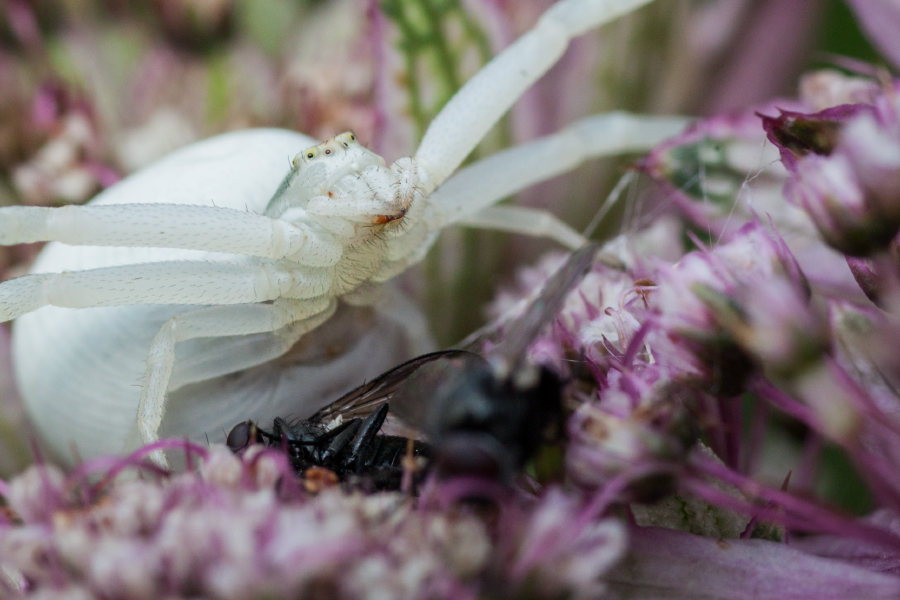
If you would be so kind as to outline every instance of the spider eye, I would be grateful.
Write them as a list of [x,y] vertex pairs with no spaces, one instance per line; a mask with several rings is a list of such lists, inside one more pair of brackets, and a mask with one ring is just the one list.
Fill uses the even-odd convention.
[[305,150],[303,154],[306,160],[312,160],[319,156],[319,149],[316,147],[312,147]]
[[325,154],[328,155],[332,154],[330,149],[326,149],[328,150],[325,150]]
[[351,132],[348,131],[336,136],[335,140],[340,141],[344,148],[349,148],[350,143],[355,143],[356,141],[355,135]]

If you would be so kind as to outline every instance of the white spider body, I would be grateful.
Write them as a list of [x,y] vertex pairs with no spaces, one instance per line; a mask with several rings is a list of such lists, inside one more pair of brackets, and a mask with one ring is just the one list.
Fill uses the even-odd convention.
[[[0,320],[20,317],[15,330],[15,357],[22,395],[43,436],[66,455],[73,442],[82,456],[127,449],[165,434],[220,439],[232,423],[248,418],[264,419],[279,413],[302,417],[334,398],[337,389],[355,384],[424,345],[420,319],[383,283],[423,257],[442,228],[455,223],[549,237],[575,248],[585,239],[547,212],[492,204],[532,184],[565,172],[590,157],[646,150],[683,128],[685,119],[608,114],[584,119],[556,134],[493,155],[454,174],[456,169],[517,98],[561,56],[571,38],[651,0],[561,0],[547,11],[537,25],[469,80],[432,122],[414,158],[401,158],[389,167],[347,132],[296,155],[289,170],[284,161],[313,142],[304,136],[277,130],[259,130],[223,135],[185,148],[100,194],[89,206],[52,209],[29,207],[0,207],[0,244],[56,240],[42,254],[32,274],[0,284]],[[297,348],[322,332],[316,330],[337,310],[339,298],[347,305],[376,305],[376,321],[337,362],[310,370]],[[269,392],[280,385],[258,383],[261,375],[295,379],[294,391]],[[342,320],[333,319],[324,327],[340,329]]]
[[[138,305],[76,309],[47,306],[17,319],[13,339],[16,374],[22,396],[41,435],[60,455],[69,456],[74,441],[81,456],[119,452],[135,444],[127,439],[134,422],[151,340],[168,319],[191,308],[181,305]],[[314,409],[365,378],[371,378],[418,350],[399,326],[377,314],[373,323],[346,324],[362,331],[346,332],[348,349],[337,361],[311,360],[309,365],[265,365],[246,371],[242,377],[214,377],[202,383],[185,384],[203,375],[228,348],[249,358],[275,352],[276,338],[263,334],[241,338],[207,338],[180,343],[161,434],[218,439],[236,423],[247,418],[265,420],[294,413],[300,405]],[[222,135],[180,150],[100,194],[90,205],[151,203],[161,198],[171,204],[204,204],[262,213],[284,177],[289,158],[315,141],[290,131],[261,129]],[[220,253],[166,248],[75,246],[51,243],[44,249],[32,269],[36,274],[172,260],[196,260],[246,262],[253,259]]]

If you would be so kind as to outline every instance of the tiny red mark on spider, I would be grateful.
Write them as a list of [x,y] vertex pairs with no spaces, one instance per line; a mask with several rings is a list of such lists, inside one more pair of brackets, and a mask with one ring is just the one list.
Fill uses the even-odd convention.
[[406,215],[406,210],[403,210],[398,213],[400,214],[392,215],[376,215],[374,219],[374,224],[384,224],[392,222],[397,220],[401,218]]
[[328,191],[328,194],[327,192],[328,197],[333,197],[334,194],[333,191]]

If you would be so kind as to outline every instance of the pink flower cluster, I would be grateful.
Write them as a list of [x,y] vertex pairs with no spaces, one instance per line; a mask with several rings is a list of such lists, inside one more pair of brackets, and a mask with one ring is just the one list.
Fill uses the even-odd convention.
[[[710,118],[657,148],[639,167],[659,183],[661,201],[652,211],[680,215],[684,226],[674,228],[667,243],[651,230],[629,235],[606,246],[626,265],[621,271],[599,263],[567,300],[565,310],[531,348],[532,357],[570,377],[569,399],[577,407],[570,421],[566,461],[568,481],[579,488],[609,494],[626,503],[670,498],[656,509],[632,508],[639,524],[663,525],[709,535],[725,522],[740,523],[741,538],[764,537],[784,542],[794,534],[813,535],[802,548],[860,565],[862,556],[900,557],[900,539],[893,524],[900,512],[900,365],[895,352],[900,326],[895,313],[900,303],[900,126],[900,107],[893,84],[882,89],[867,79],[828,75],[829,86],[810,86],[801,102],[773,103],[751,113]],[[841,447],[880,511],[877,518],[857,520],[811,499],[817,466],[826,447]],[[515,314],[517,304],[545,281],[560,257],[552,257],[520,275],[518,295],[507,291],[493,306],[496,314]],[[769,463],[773,432],[798,427],[805,439],[800,451],[779,464]],[[681,239],[695,248],[672,261],[660,259]],[[822,108],[822,102],[844,99],[870,101]]]
[[[495,590],[514,591],[527,585],[539,598],[594,597],[604,591],[603,576],[621,558],[626,546],[626,530],[618,521],[586,519],[573,498],[552,490],[540,500],[509,500],[492,533],[483,520],[467,510],[445,510],[448,491],[436,488],[417,500],[396,493],[362,494],[330,487],[311,497],[298,488],[284,455],[257,448],[238,458],[225,448],[186,448],[200,468],[172,476],[154,475],[152,471],[137,479],[127,466],[137,462],[138,456],[86,464],[68,477],[50,465],[35,465],[9,483],[3,494],[8,502],[7,515],[0,527],[0,589],[4,598],[80,599],[101,598],[145,599],[166,598],[268,599],[308,597],[347,598],[475,598]],[[104,478],[99,484],[86,475],[97,467]],[[111,478],[122,473],[126,476],[108,487]]]
[[[0,485],[0,597],[45,599],[258,598],[553,598],[894,599],[900,597],[900,285],[900,85],[879,70],[855,63],[856,76],[826,70],[803,77],[800,97],[701,120],[642,159],[636,167],[656,185],[626,234],[603,249],[618,259],[596,263],[552,324],[530,347],[530,359],[553,368],[565,379],[569,421],[558,483],[500,490],[495,481],[429,480],[418,497],[326,487],[314,495],[302,490],[282,453],[252,448],[242,456],[172,440],[161,445],[186,451],[188,471],[167,475],[141,463],[142,454],[87,462],[68,475],[43,463]],[[105,160],[133,169],[201,132],[262,122],[288,124],[318,136],[351,125],[388,155],[410,149],[413,135],[391,38],[398,34],[374,3],[332,3],[301,30],[311,49],[286,51],[275,61],[243,46],[214,68],[198,56],[250,34],[233,30],[239,14],[233,1],[157,0],[150,5],[169,44],[149,44],[131,85],[132,113],[120,119],[115,150],[103,136],[92,103],[50,84],[15,106],[31,112],[15,154],[0,148],[0,161],[22,201],[82,200],[116,177]],[[724,81],[702,106],[719,107],[782,85],[788,67],[762,68],[760,57],[786,55],[785,44],[801,37],[782,33],[812,13],[815,2],[734,0],[689,9],[705,22],[688,53],[711,64],[727,46],[742,49],[730,72],[693,74]],[[556,92],[595,67],[597,40],[586,39],[516,109],[509,132],[517,140],[554,130],[594,99]],[[899,9],[889,0],[847,0],[886,59],[900,63]],[[486,22],[484,42],[501,47],[527,24],[519,4],[504,0],[471,0],[463,4]],[[501,295],[491,308],[501,324],[514,318],[565,257],[552,254],[519,274],[518,290]],[[10,32],[20,46],[39,55],[53,16],[24,2],[10,2]],[[836,454],[848,463],[840,485],[867,494],[869,503],[852,516],[816,485]],[[424,119],[443,83],[435,79],[412,85],[430,49],[406,56],[411,107]],[[532,205],[563,194],[552,182],[525,200]],[[0,80],[12,91],[2,67],[23,61],[0,46]],[[490,491],[487,503],[462,502],[473,489]],[[230,94],[215,96],[221,73],[232,76]],[[550,0],[528,3],[536,15]],[[572,196],[593,197],[587,185]]]

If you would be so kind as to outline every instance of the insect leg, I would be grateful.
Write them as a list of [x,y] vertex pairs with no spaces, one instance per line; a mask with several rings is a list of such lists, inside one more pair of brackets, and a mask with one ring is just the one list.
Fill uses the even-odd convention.
[[388,411],[388,404],[384,403],[364,420],[359,428],[355,437],[351,445],[350,458],[351,462],[357,463],[360,462],[360,454],[366,448],[379,432],[386,418]]
[[346,423],[346,427],[342,429],[340,433],[334,437],[330,444],[322,453],[321,458],[321,462],[327,466],[329,466],[339,453],[347,447],[354,439],[362,421],[361,419],[352,419]]
[[[175,358],[175,343],[194,338],[232,336],[274,331],[294,322],[305,325],[307,331],[316,327],[332,315],[336,307],[336,301],[323,297],[303,301],[279,300],[272,304],[248,304],[233,306],[215,306],[201,309],[173,317],[163,326],[151,342],[144,383],[137,413],[137,431],[144,443],[152,443],[158,439],[158,430],[163,417],[166,393]],[[151,458],[163,465],[167,464],[164,455],[158,451]]]
[[290,443],[296,440],[295,439],[291,432],[291,428],[284,419],[280,417],[275,417],[273,424],[273,438],[277,439],[277,443]]

